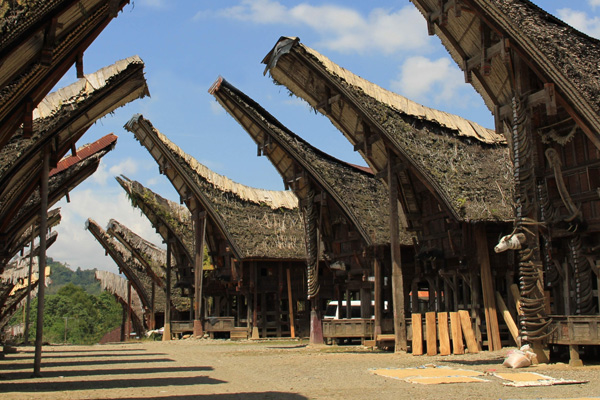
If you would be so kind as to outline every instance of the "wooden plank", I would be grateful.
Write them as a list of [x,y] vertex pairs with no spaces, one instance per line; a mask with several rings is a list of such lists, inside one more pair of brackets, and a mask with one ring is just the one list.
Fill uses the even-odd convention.
[[448,326],[448,312],[439,312],[438,315],[438,321],[439,339],[440,355],[450,355],[451,353],[450,340]]
[[436,316],[436,312],[426,312],[426,325],[427,355],[437,355],[437,335]]
[[519,334],[519,330],[512,317],[505,303],[504,302],[500,293],[496,291],[496,300],[498,307],[511,334],[516,344],[520,346]]
[[492,276],[487,241],[487,235],[485,230],[485,226],[480,224],[475,226],[475,238],[479,262],[485,314],[488,345],[489,351],[499,350],[502,348],[498,322]]
[[463,336],[462,334],[460,318],[457,312],[450,312],[450,321],[452,337],[453,354],[464,354],[464,349]]
[[461,324],[462,331],[467,344],[467,346],[469,353],[478,353],[479,350],[472,326],[471,319],[468,311],[464,310],[459,310],[458,312]]
[[423,355],[423,347],[422,324],[422,318],[421,314],[417,313],[412,313],[412,355]]

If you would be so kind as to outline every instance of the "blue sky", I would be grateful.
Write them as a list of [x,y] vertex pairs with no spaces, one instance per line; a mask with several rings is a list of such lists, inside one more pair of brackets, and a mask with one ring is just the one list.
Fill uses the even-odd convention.
[[[239,183],[264,189],[283,190],[283,182],[266,157],[256,157],[256,147],[244,130],[221,108],[207,90],[220,75],[254,99],[290,129],[317,147],[345,161],[365,165],[363,160],[342,135],[326,118],[311,111],[303,101],[288,96],[286,88],[274,85],[268,76],[263,76],[264,67],[260,62],[281,36],[298,36],[304,44],[317,50],[345,68],[379,85],[427,106],[456,114],[493,128],[493,118],[475,91],[464,82],[463,75],[436,37],[428,37],[425,20],[408,0],[368,2],[355,0],[300,1],[250,0],[213,2],[188,0],[132,0],[83,55],[85,73],[91,73],[118,60],[137,54],[143,59],[151,97],[136,101],[99,121],[79,140],[78,147],[113,132],[119,137],[116,148],[104,158],[98,171],[70,194],[71,204],[61,200],[63,221],[58,227],[59,239],[49,250],[49,255],[74,267],[106,269],[116,273],[116,266],[83,226],[89,216],[105,227],[110,218],[115,218],[157,245],[163,246],[148,221],[130,206],[114,176],[122,174],[139,181],[161,195],[177,202],[178,198],[166,177],[159,175],[156,163],[123,126],[134,114],[140,113],[153,122],[154,126],[203,164]],[[536,4],[591,36],[600,37],[600,0],[561,1],[537,0]],[[75,71],[71,70],[56,86],[61,87],[76,81]]]

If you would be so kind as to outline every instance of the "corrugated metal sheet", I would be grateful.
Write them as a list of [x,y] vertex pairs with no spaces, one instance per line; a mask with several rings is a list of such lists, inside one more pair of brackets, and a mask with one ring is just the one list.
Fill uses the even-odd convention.
[[105,149],[112,149],[115,145],[118,137],[112,133],[103,137],[97,141],[90,144],[87,144],[77,149],[76,155],[69,156],[62,159],[57,165],[58,166],[50,171],[49,176],[52,176],[89,157]]

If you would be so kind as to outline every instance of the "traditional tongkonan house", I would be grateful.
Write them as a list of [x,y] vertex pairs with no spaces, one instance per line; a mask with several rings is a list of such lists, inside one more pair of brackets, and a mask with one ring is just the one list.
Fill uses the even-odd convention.
[[[267,156],[283,178],[286,187],[291,188],[298,198],[304,218],[306,232],[309,298],[313,301],[314,313],[324,311],[323,303],[316,300],[336,300],[341,312],[340,318],[322,320],[324,339],[355,338],[368,339],[384,333],[393,333],[393,317],[391,287],[389,212],[389,192],[385,184],[375,177],[368,168],[354,166],[339,160],[317,149],[289,130],[258,104],[223,78],[219,78],[210,89],[220,104],[235,118],[258,145],[258,154]],[[412,238],[402,230],[400,239],[403,246],[404,275],[408,294],[413,275],[413,261]],[[320,263],[332,272],[326,275],[333,277],[334,293],[319,290],[325,276],[318,274]],[[360,300],[360,322],[352,317],[351,299]],[[311,329],[311,338],[316,341],[320,327]],[[345,297],[346,307],[341,306]],[[312,325],[319,322],[311,320]]]
[[[152,243],[144,239],[116,220],[112,219],[108,222],[107,233],[120,242],[138,261],[143,266],[145,271],[152,280],[151,294],[150,298],[151,304],[149,315],[150,319],[147,323],[149,330],[153,330],[164,325],[164,315],[166,296],[166,251],[156,246]],[[171,285],[170,298],[171,302],[170,307],[180,313],[189,312],[190,306],[189,298],[181,296],[181,291],[177,291],[177,284],[176,280],[171,280]]]
[[[35,297],[37,293],[39,266],[37,257],[39,252],[39,244],[33,252],[30,251],[20,257],[18,257],[7,266],[5,270],[0,276],[0,332],[2,331],[18,308],[25,304],[29,294],[29,298]],[[56,231],[47,235],[47,247],[51,246],[55,242],[58,235]],[[50,275],[50,268],[46,266],[46,277]]]
[[[512,171],[509,153],[502,136],[462,118],[419,105],[399,95],[383,89],[345,70],[314,50],[301,44],[297,38],[282,37],[263,60],[272,78],[306,101],[316,110],[327,116],[363,157],[379,178],[386,182],[390,192],[390,234],[396,351],[406,350],[405,309],[403,271],[413,266],[405,266],[401,256],[400,223],[416,236],[412,297],[413,329],[421,327],[418,296],[419,289],[434,289],[427,310],[428,353],[435,353],[436,311],[445,311],[438,314],[438,323],[447,327],[447,311],[470,310],[476,338],[480,344],[486,339],[489,349],[500,349],[501,340],[496,311],[496,290],[506,294],[515,266],[506,254],[490,257],[491,242],[502,232],[509,229],[512,218]],[[452,327],[457,327],[459,314],[451,313]],[[477,346],[472,344],[469,351],[477,351]],[[471,325],[467,315],[465,326]]]
[[127,284],[131,285],[140,298],[143,310],[143,331],[135,331],[139,334],[145,333],[150,321],[155,318],[150,315],[154,309],[153,305],[153,301],[164,306],[165,301],[165,294],[160,290],[157,294],[153,288],[153,281],[143,265],[134,257],[130,250],[116,239],[110,235],[92,219],[88,218],[86,222],[86,228],[100,244],[105,250],[106,254],[110,256],[115,262],[119,268],[119,270],[127,279]]
[[109,271],[97,270],[94,277],[99,281],[102,289],[107,291],[112,294],[115,298],[123,307],[123,316],[121,330],[121,341],[127,340],[132,332],[131,328],[133,327],[133,331],[138,335],[144,331],[143,321],[144,319],[144,312],[141,300],[137,292],[131,290],[131,283],[127,280]]
[[[117,14],[131,0],[28,0],[3,1],[0,6],[0,66],[0,148],[2,148],[23,123],[24,136],[30,136],[32,132],[33,111],[67,71],[75,64],[78,78],[83,78],[83,56],[84,52]],[[62,157],[64,153],[57,156],[56,161]]]
[[[295,335],[296,324],[307,333],[308,319],[308,308],[306,304],[306,268],[302,224],[296,196],[290,192],[261,190],[238,184],[210,170],[185,153],[151,125],[149,121],[137,114],[126,125],[126,129],[133,132],[142,145],[147,148],[191,212],[194,225],[195,247],[195,309],[194,332],[196,336],[219,329],[234,332],[233,327],[245,328],[254,337]],[[202,264],[205,243],[214,269],[207,276],[207,282],[203,284]]]
[[599,78],[597,72],[600,61],[600,42],[574,29],[527,0],[468,0],[454,1],[412,0],[427,20],[429,34],[436,34],[465,74],[465,80],[478,91],[495,118],[496,132],[508,141],[514,163],[515,189],[515,224],[513,236],[521,249],[518,253],[521,306],[519,311],[520,333],[523,340],[538,346],[548,344],[570,345],[572,364],[579,364],[578,345],[600,345],[599,321],[598,266],[600,247],[600,174],[600,103],[598,97]]
[[[185,301],[186,306],[180,310],[170,308],[175,296],[173,289],[178,289],[181,293],[180,297],[191,298],[194,294],[192,277],[193,231],[191,227],[191,217],[189,211],[186,207],[173,202],[162,197],[135,181],[130,180],[126,177],[122,176],[116,178],[118,182],[126,192],[133,206],[139,208],[148,219],[156,231],[167,245],[165,271],[165,288],[166,298],[164,316],[164,327],[163,340],[171,340],[171,333],[182,333],[193,329],[193,313],[190,308],[193,301]],[[171,279],[173,266],[175,271],[175,279]]]
[[[39,185],[45,149],[51,148],[50,164],[54,166],[69,150],[77,157],[75,144],[93,123],[100,118],[135,99],[143,97],[148,93],[143,71],[144,63],[137,57],[130,57],[82,78],[75,83],[50,94],[41,102],[33,114],[32,131],[27,134],[20,127],[5,146],[0,149],[0,269],[12,256],[10,252],[15,240],[19,239],[22,231],[11,230],[10,226],[15,216],[22,210],[24,203]],[[62,194],[68,196],[66,187]],[[30,225],[25,225],[18,228],[25,229]]]

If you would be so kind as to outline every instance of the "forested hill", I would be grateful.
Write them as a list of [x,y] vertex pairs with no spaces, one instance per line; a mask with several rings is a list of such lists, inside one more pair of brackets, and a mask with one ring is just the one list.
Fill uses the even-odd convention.
[[96,296],[102,292],[99,281],[95,280],[95,275],[96,269],[88,270],[83,270],[79,267],[74,271],[64,264],[58,261],[54,261],[51,257],[47,257],[47,264],[51,269],[51,273],[50,277],[52,282],[48,287],[46,291],[47,294],[55,294],[64,286],[69,283],[82,288],[89,294]]

